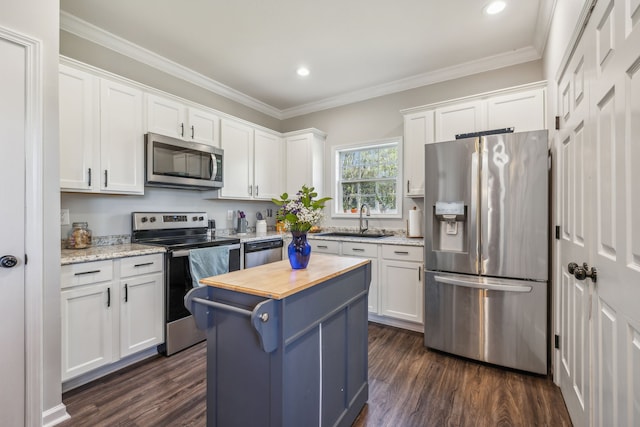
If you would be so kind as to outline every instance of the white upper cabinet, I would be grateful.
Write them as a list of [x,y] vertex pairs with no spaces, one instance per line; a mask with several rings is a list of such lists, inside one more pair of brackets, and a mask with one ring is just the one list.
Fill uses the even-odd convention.
[[224,157],[223,174],[224,186],[220,191],[220,196],[224,198],[231,198],[248,199],[253,197],[253,145],[254,129],[249,125],[236,121],[226,119],[222,119],[221,124],[221,146],[224,151]]
[[101,155],[100,186],[101,191],[106,192],[137,194],[144,194],[144,139],[142,123],[142,92],[136,88],[102,79],[100,86],[100,151]]
[[435,109],[435,141],[437,142],[453,140],[457,134],[475,132],[484,129],[484,103],[481,101],[471,101],[438,108]]
[[310,129],[296,132],[285,133],[286,153],[286,192],[291,196],[301,189],[303,185],[310,187],[314,187],[317,193],[321,196],[325,195],[323,191],[324,145],[326,135],[314,129]]
[[434,110],[429,110],[416,113],[408,114],[404,117],[404,164],[403,168],[404,174],[404,189],[406,197],[419,196],[424,196],[424,172],[425,157],[424,144],[434,143]]
[[99,111],[98,107],[99,91],[99,79],[95,76],[76,69],[60,65],[59,79],[60,145],[60,185],[63,190],[93,191],[95,184],[95,180],[91,178],[93,173],[97,173],[96,165],[99,161]]
[[521,92],[511,93],[499,96],[490,97],[487,101],[487,111],[488,129],[495,129],[513,127],[515,132],[521,132],[545,129],[545,111],[544,90],[540,88]]
[[143,136],[142,118],[143,114],[142,91],[134,87],[105,79],[65,66],[61,64],[59,77],[60,85],[60,185],[62,191],[93,192],[124,194],[144,194]]
[[196,142],[218,147],[219,145],[219,126],[220,120],[218,116],[212,112],[186,105],[178,101],[153,94],[147,94],[147,131],[185,140]]
[[279,136],[259,130],[255,130],[254,135],[254,186],[255,190],[253,195],[255,199],[270,200],[273,198],[279,198],[283,191],[284,187],[284,140]]

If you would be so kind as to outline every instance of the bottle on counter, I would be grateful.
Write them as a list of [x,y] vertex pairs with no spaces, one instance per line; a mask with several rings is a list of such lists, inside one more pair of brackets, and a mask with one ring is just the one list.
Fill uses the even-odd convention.
[[68,236],[67,243],[67,248],[72,249],[82,249],[87,248],[91,246],[91,238],[92,234],[87,222],[74,222]]

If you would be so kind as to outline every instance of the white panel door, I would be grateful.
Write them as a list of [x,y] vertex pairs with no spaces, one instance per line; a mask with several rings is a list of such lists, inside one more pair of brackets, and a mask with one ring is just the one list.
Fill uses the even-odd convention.
[[24,311],[25,271],[24,263],[25,245],[25,146],[27,142],[25,132],[26,116],[26,53],[24,47],[5,39],[0,27],[0,57],[3,62],[0,83],[0,160],[0,180],[3,184],[0,191],[0,222],[1,226],[0,249],[0,257],[14,256],[18,263],[11,268],[12,260],[6,257],[4,267],[0,265],[0,343],[2,343],[2,353],[0,367],[0,404],[1,424],[9,426],[25,426],[25,333]]
[[121,281],[120,294],[120,357],[127,356],[161,343],[163,339],[163,320],[164,316],[163,309],[163,273],[132,277]]
[[470,102],[462,103],[444,107],[437,108],[435,111],[435,142],[454,140],[457,134],[474,132],[483,130],[486,126],[485,113],[484,105],[483,101],[472,101]]
[[142,124],[142,92],[135,88],[111,81],[101,80],[100,115],[101,119],[100,132],[101,168],[99,177],[101,191],[106,192],[137,194],[144,194],[144,138]]
[[521,132],[545,129],[544,88],[539,88],[532,90],[491,97],[487,101],[487,118],[488,122],[487,129],[498,129],[502,128],[513,127],[515,132]]
[[189,107],[188,112],[188,127],[185,131],[185,139],[196,142],[205,144],[216,147],[219,147],[220,143],[219,137],[220,129],[220,120],[218,116],[210,112]]
[[147,94],[147,131],[177,138],[183,138],[186,132],[185,125],[185,106],[181,103],[173,100],[150,94]]
[[255,132],[254,151],[254,185],[255,183],[254,195],[254,199],[270,200],[273,198],[279,198],[282,193],[285,192],[284,171],[284,141],[281,137],[268,133],[256,130]]
[[414,262],[382,260],[381,265],[380,294],[380,314],[386,316],[418,323],[423,324],[423,304],[422,265]]
[[593,151],[593,139],[589,130],[589,116],[588,93],[584,84],[585,67],[593,68],[593,54],[584,44],[575,53],[558,85],[558,111],[561,118],[561,128],[557,135],[555,169],[559,172],[557,178],[556,205],[558,221],[560,228],[559,257],[556,261],[555,296],[559,309],[556,313],[556,332],[560,337],[555,363],[555,371],[569,412],[575,426],[588,426],[591,407],[590,354],[590,305],[592,289],[590,281],[579,281],[567,270],[570,262],[582,263],[588,260],[588,247],[594,243],[594,236],[588,224],[594,205],[587,188],[593,170],[588,167]]
[[425,158],[424,144],[434,143],[434,114],[433,110],[416,113],[408,114],[404,117],[404,144],[403,151],[404,161],[403,165],[404,189],[406,195],[411,196],[424,196]]
[[603,0],[598,2],[586,32],[594,39],[596,59],[595,79],[590,99],[595,133],[595,161],[592,165],[595,171],[591,194],[596,200],[593,225],[595,244],[590,247],[590,262],[598,271],[592,315],[594,338],[593,354],[594,398],[593,424],[597,426],[640,426],[640,172],[639,168],[640,160],[640,1]]

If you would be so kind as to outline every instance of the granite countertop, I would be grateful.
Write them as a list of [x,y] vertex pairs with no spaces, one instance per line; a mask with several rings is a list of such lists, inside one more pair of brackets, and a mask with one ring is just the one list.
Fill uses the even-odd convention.
[[165,253],[165,247],[137,244],[119,244],[113,245],[96,246],[84,249],[61,249],[61,265],[120,258],[159,253]]
[[325,240],[342,241],[364,243],[383,244],[387,244],[424,247],[424,238],[410,238],[403,235],[392,235],[378,238],[347,236],[325,236],[320,233],[319,234],[309,233],[307,238],[317,240]]
[[241,235],[237,234],[223,235],[219,235],[222,237],[239,238],[242,243],[265,240],[273,240],[282,239],[286,233],[278,233],[274,231],[268,231],[265,233],[258,233],[252,232]]
[[314,254],[307,268],[293,271],[288,260],[280,261],[202,279],[201,284],[238,292],[271,298],[278,300],[299,292],[371,262],[367,259],[347,257],[337,257],[332,255]]

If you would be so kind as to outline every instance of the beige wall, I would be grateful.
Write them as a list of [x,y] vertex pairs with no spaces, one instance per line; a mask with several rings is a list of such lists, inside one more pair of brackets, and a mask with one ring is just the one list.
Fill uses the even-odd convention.
[[[332,182],[330,155],[332,146],[358,142],[370,141],[403,135],[403,118],[399,110],[423,105],[543,80],[542,61],[539,60],[430,85],[306,115],[283,121],[282,131],[289,131],[312,127],[318,128],[328,134],[325,150],[325,177],[324,186],[329,196]],[[370,228],[403,228],[408,215],[407,211],[415,205],[422,209],[422,200],[405,199],[403,205],[404,218],[400,219],[370,220]],[[334,226],[357,227],[357,222],[352,219],[333,219],[326,217],[325,224]]]
[[170,75],[128,57],[64,31],[60,31],[60,54],[149,86],[189,100],[279,132],[281,124],[279,120],[209,91],[196,85]]

